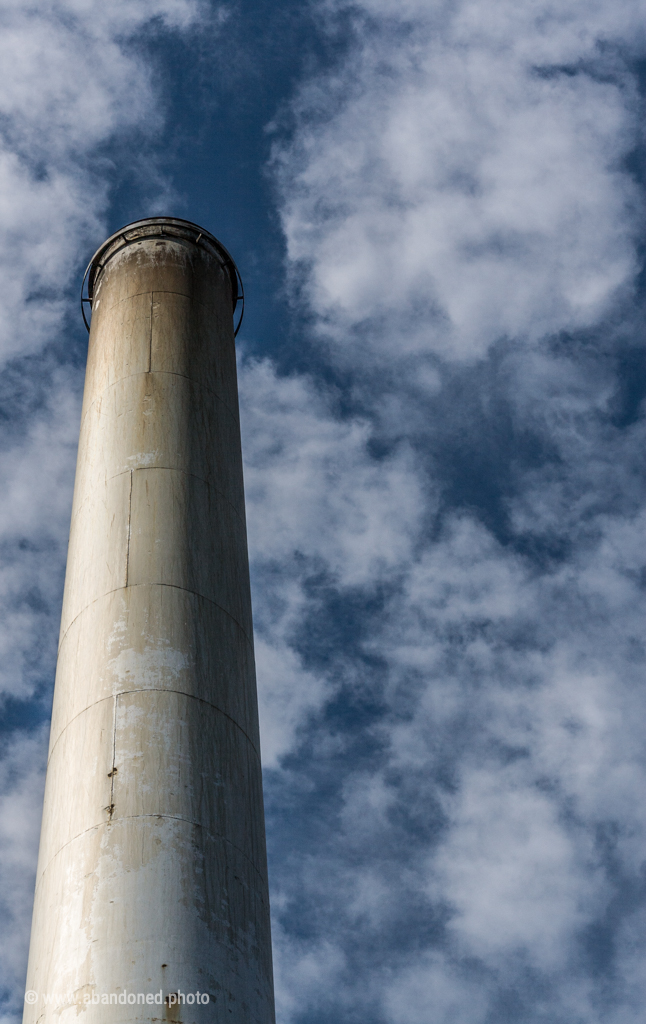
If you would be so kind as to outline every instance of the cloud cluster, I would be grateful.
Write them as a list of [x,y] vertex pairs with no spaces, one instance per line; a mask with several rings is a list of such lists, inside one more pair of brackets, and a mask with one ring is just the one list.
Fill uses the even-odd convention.
[[[639,63],[646,41],[636,4],[391,3],[367,0],[344,11],[354,22],[355,46],[335,70],[304,83],[292,107],[293,134],[273,155],[296,302],[304,302],[313,323],[310,341],[347,386],[343,406],[302,399],[304,383],[251,367],[242,371],[251,537],[260,628],[291,650],[285,686],[259,650],[259,671],[267,722],[293,704],[268,776],[281,1018],[285,1022],[352,1020],[486,1024],[495,1021],[638,1022],[645,998],[636,965],[646,950],[643,931],[646,753],[640,724],[644,717],[644,394],[639,245],[644,205]],[[342,3],[326,3],[320,13],[328,28],[344,13]]]
[[21,1011],[22,991],[13,992],[24,976],[26,951],[24,943],[24,930],[30,923],[34,880],[44,783],[43,762],[46,756],[48,730],[42,727],[34,732],[15,732],[8,743],[4,743],[0,764],[0,864],[2,876],[2,886],[0,892],[0,920],[2,927],[0,946],[3,967],[2,984],[5,997],[0,1015],[3,1024],[16,1019],[16,1010]]
[[283,185],[283,216],[290,258],[306,273],[308,298],[339,347],[336,359],[391,358],[395,347],[403,354],[430,352],[451,359],[477,359],[501,336],[532,342],[551,332],[592,326],[631,285],[636,268],[635,245],[643,220],[643,199],[623,164],[636,143],[639,105],[636,86],[626,64],[644,36],[637,6],[627,3],[604,7],[593,4],[476,4],[355,5],[366,14],[365,39],[341,74],[304,87],[295,111],[299,126],[292,146],[276,151],[275,166]]
[[321,707],[329,689],[321,672],[307,671],[294,645],[294,637],[320,600],[307,584],[317,574],[322,585],[360,593],[365,586],[386,585],[412,557],[411,541],[425,505],[410,450],[404,447],[377,465],[367,454],[372,431],[369,423],[355,419],[345,422],[334,416],[332,399],[302,376],[278,377],[269,361],[250,361],[243,365],[239,391],[244,410],[243,434],[248,525],[254,563],[255,624],[257,656],[262,667],[261,716],[264,764],[271,766],[292,747],[294,736],[307,714]]
[[0,692],[4,698],[11,697],[24,700],[32,696],[52,670],[52,661],[58,633],[56,618],[59,607],[66,534],[70,511],[70,497],[78,433],[78,397],[69,376],[59,372],[54,378],[52,399],[30,421],[26,432],[0,453],[0,472],[4,485],[0,500],[0,602],[3,610],[0,634]]

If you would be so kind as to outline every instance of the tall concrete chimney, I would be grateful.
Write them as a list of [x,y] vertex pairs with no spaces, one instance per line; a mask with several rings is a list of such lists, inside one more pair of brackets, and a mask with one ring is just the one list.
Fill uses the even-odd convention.
[[162,1020],[201,1024],[270,1024],[274,1017],[267,875],[232,308],[237,291],[236,270],[225,249],[209,232],[179,218],[148,218],[118,231],[98,250],[88,270],[92,317],[55,689],[27,985],[25,1024],[130,1024]]

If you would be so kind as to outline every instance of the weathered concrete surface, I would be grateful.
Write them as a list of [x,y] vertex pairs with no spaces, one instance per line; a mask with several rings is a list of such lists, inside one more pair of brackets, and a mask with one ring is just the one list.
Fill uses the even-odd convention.
[[[180,237],[134,241],[108,259],[96,282],[71,529],[27,986],[39,999],[25,1011],[25,1024],[161,1021],[269,1024],[274,1020],[266,861],[232,315],[231,279],[215,252],[195,243],[195,233],[174,224]],[[208,1005],[92,1004],[92,995],[154,993],[209,993]]]

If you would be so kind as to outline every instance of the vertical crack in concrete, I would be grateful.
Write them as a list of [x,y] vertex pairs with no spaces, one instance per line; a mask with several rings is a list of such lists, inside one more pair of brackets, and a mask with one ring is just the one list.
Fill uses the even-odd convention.
[[151,291],[150,320],[149,343],[149,349],[148,372],[151,373],[152,361],[152,347],[153,325],[154,296],[155,292]]
[[113,816],[115,804],[114,803],[114,782],[117,769],[115,764],[116,756],[116,737],[117,723],[118,701],[118,695],[115,695],[114,700],[113,731],[113,736],[111,766],[111,770],[109,774],[111,783],[110,790],[110,800],[108,809],[109,815],[109,821],[111,821]]
[[130,481],[128,507],[127,536],[126,563],[125,586],[127,589],[129,578],[129,553],[130,549],[131,527],[132,498],[133,480],[133,471],[130,469]]

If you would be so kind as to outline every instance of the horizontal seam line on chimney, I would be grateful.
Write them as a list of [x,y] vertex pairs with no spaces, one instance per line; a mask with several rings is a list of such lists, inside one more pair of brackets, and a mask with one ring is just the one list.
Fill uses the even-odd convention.
[[133,583],[126,586],[116,587],[100,595],[83,607],[69,624],[59,642],[57,654],[59,654],[64,641],[69,631],[81,615],[89,608],[104,598],[121,590],[133,589],[140,586],[161,587],[167,587],[191,594],[207,602],[220,610],[238,626],[253,651],[253,640],[249,637],[244,628],[230,612],[216,601],[196,591],[173,584],[156,582]]
[[147,817],[181,821],[198,828],[203,829],[210,838],[220,839],[242,855],[259,877],[264,884],[265,879],[248,854],[225,836],[219,833],[212,832],[199,823],[187,818],[178,816],[158,813],[127,815],[120,818],[114,818],[110,821],[99,822],[89,827],[70,839],[59,848],[46,864],[37,880],[35,887],[37,891],[40,883],[49,867],[65,848],[92,830],[113,825],[117,822]]
[[236,425],[239,427],[239,418],[224,399],[212,388],[200,381],[196,380],[192,377],[173,371],[152,369],[148,371],[141,370],[128,374],[109,384],[99,392],[82,415],[80,424],[81,429],[86,418],[93,407],[107,392],[122,382],[138,376],[148,376],[157,374],[161,375],[177,377],[181,379],[186,380],[214,396],[217,400],[226,410],[233,419]]
[[[141,466],[137,467],[130,467],[112,475],[106,478],[106,481],[116,480],[118,478],[127,474],[134,474],[134,472],[164,470],[170,472],[180,473],[198,480],[202,482],[220,496],[223,500],[232,510],[240,522],[242,526],[246,528],[246,519],[231,500],[226,495],[224,491],[219,488],[210,480],[197,474],[178,467],[162,466]],[[72,513],[71,523],[72,525],[81,513],[84,506],[82,505]]]
[[160,687],[143,687],[138,689],[120,690],[100,698],[88,705],[72,717],[63,728],[56,739],[48,754],[47,767],[59,742],[69,727],[74,722],[82,715],[99,704],[128,694],[156,692],[163,693],[174,693],[203,703],[215,710],[226,718],[245,736],[260,762],[260,753],[249,736],[239,723],[230,715],[217,705],[205,699],[182,690]]

